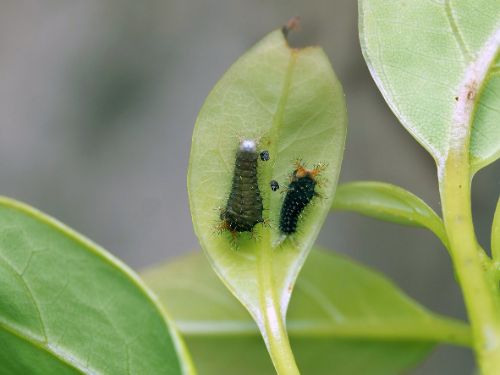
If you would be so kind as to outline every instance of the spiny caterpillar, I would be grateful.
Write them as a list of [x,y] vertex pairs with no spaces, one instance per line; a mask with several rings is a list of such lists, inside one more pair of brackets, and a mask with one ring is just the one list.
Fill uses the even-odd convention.
[[226,206],[220,213],[220,218],[222,222],[219,227],[220,230],[228,230],[235,237],[237,233],[244,232],[251,232],[255,225],[264,221],[262,216],[263,208],[263,204],[258,185],[257,168],[257,162],[258,156],[256,142],[252,140],[242,140],[237,151],[231,190]]
[[295,233],[297,229],[297,223],[305,207],[310,203],[314,196],[320,195],[315,190],[318,182],[316,178],[326,166],[322,164],[315,165],[312,170],[308,169],[297,160],[295,169],[291,176],[291,181],[287,188],[285,198],[281,210],[279,224],[280,233],[287,235]]

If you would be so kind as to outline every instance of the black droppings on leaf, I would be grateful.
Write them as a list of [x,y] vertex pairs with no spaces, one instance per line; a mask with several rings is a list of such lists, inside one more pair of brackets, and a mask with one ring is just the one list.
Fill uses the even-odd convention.
[[271,180],[270,182],[270,186],[272,191],[277,191],[279,188],[279,183],[275,180]]
[[270,160],[270,156],[269,151],[265,150],[260,153],[260,159],[263,161],[268,161]]

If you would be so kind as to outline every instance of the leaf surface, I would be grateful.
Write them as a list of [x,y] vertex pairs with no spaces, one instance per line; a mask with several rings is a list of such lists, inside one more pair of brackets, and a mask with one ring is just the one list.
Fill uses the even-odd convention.
[[476,171],[500,157],[500,108],[498,104],[500,96],[500,2],[496,0],[424,0],[389,1],[381,0],[359,0],[359,15],[360,37],[363,53],[373,77],[387,102],[402,124],[432,155],[440,166],[453,148],[467,148],[470,155],[472,170]]
[[[344,146],[346,127],[346,110],[343,92],[323,51],[316,47],[294,49],[289,47],[280,29],[268,35],[238,60],[216,85],[206,100],[199,114],[194,131],[188,176],[188,187],[191,210],[195,231],[214,269],[226,285],[247,308],[258,324],[268,345],[276,340],[278,346],[286,339],[282,322],[297,275],[329,209],[337,181]],[[271,158],[266,162],[258,161],[258,186],[263,200],[265,224],[256,224],[251,237],[248,233],[237,234],[233,240],[228,232],[217,234],[215,229],[221,222],[219,208],[224,208],[230,194],[236,155],[239,143],[243,139],[257,141],[259,151],[268,150]],[[316,163],[324,163],[328,166],[321,174],[321,183],[317,190],[321,197],[314,197],[300,219],[297,233],[284,238],[278,227],[280,211],[284,195],[270,189],[271,180],[277,180],[284,190],[294,169],[294,161],[299,158],[310,168]],[[281,331],[281,337],[274,336]]]
[[0,198],[0,361],[2,374],[170,374],[192,373],[191,365],[178,336],[164,316],[163,310],[145,286],[131,270],[102,249],[58,222],[23,204],[6,198]]
[[[413,301],[383,276],[343,256],[315,250],[309,256],[297,281],[287,318],[287,325],[293,349],[302,372],[306,374],[331,374],[334,368],[337,375],[350,374],[399,374],[422,360],[436,343],[449,342],[466,346],[471,338],[468,327],[462,323],[435,315]],[[247,313],[214,275],[202,253],[196,253],[145,271],[142,275],[147,284],[156,292],[161,302],[168,306],[192,353],[201,373],[206,374],[237,373],[242,374],[275,374],[256,326]]]
[[400,187],[387,183],[372,181],[357,181],[339,185],[337,189],[332,207],[333,211],[350,211],[381,220],[392,222],[399,224],[426,228],[430,230],[447,246],[447,239],[441,218],[420,198],[408,191]]

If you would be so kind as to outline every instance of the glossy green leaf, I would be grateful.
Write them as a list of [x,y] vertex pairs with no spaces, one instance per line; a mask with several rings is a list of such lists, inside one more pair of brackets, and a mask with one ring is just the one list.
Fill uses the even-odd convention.
[[430,230],[447,246],[447,239],[441,218],[420,198],[408,191],[400,187],[387,183],[372,181],[358,181],[339,185],[337,189],[332,207],[333,211],[350,211],[381,220],[392,222],[399,224],[426,228]]
[[171,374],[192,373],[189,360],[179,338],[166,319],[162,308],[148,290],[133,272],[102,249],[58,222],[27,206],[6,198],[0,198],[0,374]]
[[[383,276],[343,256],[314,250],[311,254],[298,278],[287,316],[287,327],[299,366],[304,374],[333,374],[340,375],[347,374],[382,375],[399,374],[422,360],[436,343],[447,342],[466,346],[470,340],[468,327],[462,323],[435,315],[413,301]],[[143,278],[170,310],[202,374],[274,374],[273,370],[255,325],[248,314],[216,278],[203,255],[196,253],[150,269],[142,273]]]
[[[195,231],[215,270],[227,286],[247,308],[258,324],[268,345],[280,347],[287,341],[282,322],[297,275],[331,205],[344,147],[346,124],[346,109],[342,90],[323,51],[319,48],[292,49],[288,45],[281,31],[275,31],[267,36],[238,60],[214,87],[201,110],[195,126],[188,177],[189,198]],[[262,194],[266,224],[255,226],[253,236],[240,233],[234,241],[229,233],[217,234],[216,227],[221,222],[218,208],[225,207],[230,191],[237,148],[241,139],[257,140],[259,150],[269,150],[271,161],[259,162],[259,188]],[[278,222],[283,195],[270,189],[269,184],[272,178],[285,187],[288,183],[288,176],[294,171],[294,160],[300,157],[309,168],[316,163],[325,163],[328,167],[321,173],[321,183],[317,190],[322,197],[315,197],[300,220],[298,232],[284,240],[278,229]]]
[[500,113],[498,102],[500,95],[500,2],[496,0],[425,0],[392,1],[380,0],[359,0],[361,46],[371,73],[388,104],[404,126],[433,156],[439,165],[443,164],[450,151],[455,148],[470,148],[470,156],[473,172],[497,159],[500,155]]

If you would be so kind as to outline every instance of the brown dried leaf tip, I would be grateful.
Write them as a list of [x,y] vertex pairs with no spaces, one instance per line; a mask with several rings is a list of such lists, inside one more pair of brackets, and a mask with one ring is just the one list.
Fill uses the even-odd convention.
[[288,21],[282,28],[282,32],[285,38],[287,38],[290,31],[299,31],[300,29],[300,18],[299,16],[295,16],[288,20]]

